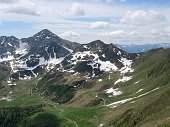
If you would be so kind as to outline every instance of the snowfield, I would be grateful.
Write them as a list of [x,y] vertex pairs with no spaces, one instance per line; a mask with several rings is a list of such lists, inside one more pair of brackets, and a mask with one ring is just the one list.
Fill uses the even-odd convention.
[[128,60],[125,58],[121,58],[120,62],[123,62],[121,63],[125,66],[120,69],[121,77],[123,77],[119,79],[113,84],[117,84],[121,82],[125,82],[131,80],[132,78],[132,76],[124,76],[125,74],[129,72],[133,72],[134,70],[133,68],[132,70],[131,64],[134,62],[132,60]]

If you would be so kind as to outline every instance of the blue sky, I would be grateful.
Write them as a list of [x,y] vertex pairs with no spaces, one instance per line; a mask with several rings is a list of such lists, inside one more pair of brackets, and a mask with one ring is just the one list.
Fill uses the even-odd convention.
[[61,37],[72,41],[76,41],[82,43],[87,43],[94,40],[99,39],[108,43],[131,44],[153,43],[170,42],[170,0],[0,0],[0,36],[6,35],[8,36],[13,35],[19,38],[32,36],[32,35],[41,30],[47,28]]

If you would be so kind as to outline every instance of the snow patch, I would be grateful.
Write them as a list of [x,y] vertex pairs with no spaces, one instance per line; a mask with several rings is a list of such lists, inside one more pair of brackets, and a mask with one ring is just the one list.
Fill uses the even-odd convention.
[[119,59],[120,62],[123,62],[121,63],[125,66],[120,69],[121,74],[124,74],[128,72],[132,72],[135,71],[131,68],[131,64],[134,62],[132,60],[128,60],[128,59],[122,57],[120,61]]
[[11,97],[2,97],[1,99],[0,97],[0,101],[4,101],[3,100],[7,101],[11,101]]
[[73,51],[73,50],[68,48],[65,46],[62,47],[64,48],[70,52],[71,54]]
[[19,41],[20,45],[19,43],[19,48],[16,49],[15,53],[18,54],[23,55],[19,57],[25,56],[28,52],[28,44],[24,42]]
[[108,78],[110,81],[111,77],[110,74]]
[[113,96],[117,96],[122,94],[122,93],[118,88],[114,89],[112,88],[108,88],[110,89],[106,89],[105,91],[107,94],[111,94],[112,92]]
[[8,43],[9,46],[13,47],[12,44]]
[[3,37],[3,39],[1,43],[1,45],[4,44],[5,40],[5,37]]
[[[71,61],[68,61],[74,64],[75,66],[77,62],[82,61],[86,61],[87,58],[93,62],[87,64],[90,65],[94,68],[92,69],[97,68],[99,67],[99,66],[95,66],[98,65],[100,65],[100,71],[101,70],[102,71],[108,72],[110,71],[114,71],[118,70],[118,69],[115,64],[110,62],[111,61],[101,61],[99,58],[98,54],[96,54],[90,51],[86,51],[82,52],[78,52],[72,55]],[[94,75],[93,76],[94,78]]]
[[104,59],[106,57],[104,53],[102,56]]
[[114,84],[118,84],[117,83],[129,81],[131,78],[132,80],[132,76],[128,77],[129,76],[123,76],[122,78],[117,80]]
[[115,71],[118,70],[118,69],[115,64],[114,64],[109,61],[102,61],[98,59],[97,63],[98,62],[100,65],[101,63],[100,70],[102,70],[107,72],[111,71]]
[[132,80],[132,76],[124,76],[125,74],[129,72],[133,72],[134,71],[131,67],[131,64],[134,62],[132,60],[128,60],[128,59],[122,57],[119,61],[123,63],[122,64],[125,66],[121,68],[120,71],[122,78],[117,80],[114,84],[116,84],[120,82],[125,82],[130,80],[131,78]]
[[98,127],[101,127],[105,124],[100,124],[100,126]]
[[136,84],[137,84],[141,81],[137,81],[135,82],[133,83]]
[[5,54],[3,55],[5,56],[0,56],[0,62],[2,62],[14,60],[14,56],[10,55],[12,54],[8,52]]
[[102,79],[97,80],[100,82],[102,82]]
[[114,102],[110,104],[106,105],[107,106],[111,108],[115,108],[121,105],[122,104],[123,104],[130,101],[144,96],[159,89],[159,87],[156,88],[150,91],[135,97],[129,98],[122,100]]
[[144,89],[140,89],[135,93],[138,93],[142,91]]

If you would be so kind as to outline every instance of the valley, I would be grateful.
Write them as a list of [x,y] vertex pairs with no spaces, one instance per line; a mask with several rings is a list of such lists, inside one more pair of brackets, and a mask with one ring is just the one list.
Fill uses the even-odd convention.
[[[0,49],[3,49],[0,55],[0,115],[0,124],[3,127],[73,127],[169,127],[170,123],[170,63],[170,49],[159,48],[140,53],[129,53],[112,44],[106,44],[100,40],[98,40],[85,44],[81,44],[63,39],[46,29],[45,29],[28,38],[18,39],[14,37],[0,37],[2,42],[0,46]],[[12,120],[13,117],[17,118]]]

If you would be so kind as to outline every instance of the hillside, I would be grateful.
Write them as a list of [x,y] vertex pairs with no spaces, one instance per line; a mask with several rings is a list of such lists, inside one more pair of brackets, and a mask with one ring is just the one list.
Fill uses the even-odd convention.
[[[0,75],[0,124],[3,127],[49,127],[47,126],[54,127],[170,127],[170,77],[170,48],[164,49],[162,48],[150,50],[146,52],[138,54],[134,53],[129,53],[119,48],[113,44],[106,44],[102,41],[98,40],[85,44],[79,44],[70,42],[62,39],[56,35],[45,29],[31,37],[22,39],[18,39],[20,43],[24,43],[28,46],[23,46],[24,53],[18,56],[16,53],[18,47],[11,50],[7,49],[2,53],[0,61],[0,70],[2,73]],[[36,66],[28,67],[29,63],[25,68],[20,68],[19,70],[11,68],[11,63],[17,61],[21,61],[25,60]],[[54,60],[51,68],[48,68],[48,64],[51,59]],[[42,58],[47,60],[43,63],[36,62],[37,59],[41,60]],[[59,63],[55,61],[63,57]],[[8,59],[10,55],[14,59]],[[32,74],[30,74],[30,68],[35,68],[31,70]],[[4,55],[8,55],[5,60]],[[49,48],[44,48],[45,45]]]

